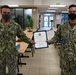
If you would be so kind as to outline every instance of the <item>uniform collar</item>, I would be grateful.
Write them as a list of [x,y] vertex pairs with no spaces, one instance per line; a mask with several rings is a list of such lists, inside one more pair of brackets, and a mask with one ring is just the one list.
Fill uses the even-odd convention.
[[[0,19],[0,24],[4,24],[2,22],[2,19]],[[12,20],[10,20],[9,23],[10,24],[14,21]]]
[[75,27],[71,27],[69,21],[68,24],[67,24],[69,29],[72,30],[76,30],[76,25],[73,26]]

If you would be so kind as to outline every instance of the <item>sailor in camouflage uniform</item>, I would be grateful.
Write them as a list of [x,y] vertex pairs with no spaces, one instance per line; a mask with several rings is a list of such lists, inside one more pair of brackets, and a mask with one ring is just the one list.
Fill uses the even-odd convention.
[[35,44],[35,42],[34,41],[29,39],[24,33],[20,26],[15,22],[11,20],[10,21],[10,16],[11,12],[10,7],[9,7],[6,5],[2,6],[1,9],[2,19],[0,21],[0,75],[6,75],[6,64],[8,67],[9,75],[17,75],[16,71],[17,65],[17,58],[16,58],[18,54],[18,51],[16,49],[16,44],[15,46],[16,42],[16,36],[18,36],[18,38],[19,38],[23,41],[27,43]]
[[68,13],[69,18],[69,22],[65,23],[64,24],[59,26],[55,35],[51,40],[47,40],[47,41],[50,45],[50,43],[55,43],[59,41],[61,42],[60,58],[60,65],[61,71],[61,75],[76,75],[76,5],[70,5],[69,8],[69,15]]

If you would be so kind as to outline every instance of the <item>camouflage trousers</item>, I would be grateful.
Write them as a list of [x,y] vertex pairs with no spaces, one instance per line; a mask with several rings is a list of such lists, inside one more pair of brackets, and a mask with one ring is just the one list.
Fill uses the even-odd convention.
[[1,58],[0,56],[0,75],[6,75],[6,64],[8,68],[8,75],[17,75],[16,71],[17,65],[17,58],[15,57],[11,57]]
[[64,59],[60,59],[60,63],[61,71],[61,75],[76,75],[76,61],[69,61]]

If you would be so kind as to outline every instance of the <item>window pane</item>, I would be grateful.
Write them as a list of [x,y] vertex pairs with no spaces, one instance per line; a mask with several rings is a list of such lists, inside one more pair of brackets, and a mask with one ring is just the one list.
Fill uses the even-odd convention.
[[49,20],[53,20],[54,18],[52,15]]
[[44,21],[48,21],[48,17],[44,17]]
[[16,16],[16,21],[21,27],[23,30],[23,9],[21,8],[16,8],[15,10],[16,14],[15,12]]
[[68,14],[64,13],[63,15],[62,13],[62,21],[61,19],[62,24],[66,22],[68,22]]
[[48,22],[44,22],[44,26],[48,26]]

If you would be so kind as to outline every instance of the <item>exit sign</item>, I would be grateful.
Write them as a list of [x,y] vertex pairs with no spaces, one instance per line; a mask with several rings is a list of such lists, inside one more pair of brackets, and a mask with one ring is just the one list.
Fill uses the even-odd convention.
[[60,3],[56,3],[56,5],[60,5]]

